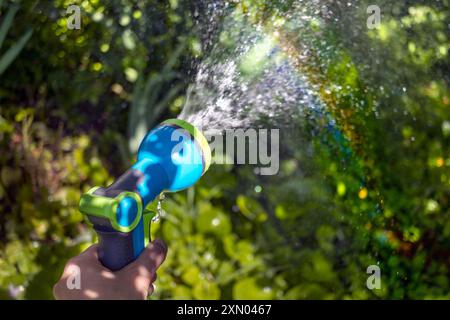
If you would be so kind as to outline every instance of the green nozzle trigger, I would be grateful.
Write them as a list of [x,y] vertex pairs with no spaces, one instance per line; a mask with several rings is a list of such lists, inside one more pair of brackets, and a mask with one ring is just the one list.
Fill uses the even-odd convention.
[[[80,197],[79,210],[86,215],[107,219],[116,231],[125,232],[131,232],[138,224],[143,213],[142,201],[139,195],[134,192],[125,191],[113,198],[94,194],[99,187],[94,187]],[[136,215],[131,223],[127,225],[121,225],[118,220],[117,214],[119,203],[125,198],[131,198],[137,203],[137,210]]]
[[[144,245],[147,246],[150,241],[151,221],[157,215],[154,211],[145,209],[143,211],[140,198],[135,192],[124,192],[120,194],[115,198],[111,198],[94,194],[98,187],[96,187],[91,189],[80,198],[79,210],[87,216],[91,215],[109,220],[109,221],[114,229],[120,232],[131,232],[137,225],[142,214],[144,229]],[[126,196],[134,198],[138,204],[138,213],[133,223],[128,226],[122,226],[118,224],[116,215],[117,211],[117,206],[121,199]],[[91,223],[88,218],[87,220],[90,225]]]

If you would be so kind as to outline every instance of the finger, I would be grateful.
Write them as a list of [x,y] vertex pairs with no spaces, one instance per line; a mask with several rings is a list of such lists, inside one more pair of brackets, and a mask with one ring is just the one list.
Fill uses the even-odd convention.
[[157,269],[162,263],[165,260],[167,252],[167,245],[161,240],[157,239],[150,243],[147,247],[136,261],[137,265],[146,267],[147,270],[152,273],[155,273]]
[[160,266],[165,259],[167,252],[167,247],[162,240],[156,240],[151,243],[144,250],[141,254],[138,259],[129,265],[133,271],[137,271],[139,275],[149,277],[147,278],[152,278],[155,276],[157,268]]
[[148,277],[140,276],[139,276],[134,279],[134,286],[136,290],[136,293],[144,299],[145,299],[154,292],[154,287],[152,283],[150,283],[150,279]]

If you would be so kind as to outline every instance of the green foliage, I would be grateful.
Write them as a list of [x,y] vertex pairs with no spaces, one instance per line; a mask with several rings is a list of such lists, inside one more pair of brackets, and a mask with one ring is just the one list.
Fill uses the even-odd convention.
[[[32,34],[32,30],[29,30],[9,49],[0,57],[0,76],[12,62],[20,52],[28,41]],[[0,50],[1,48],[6,36],[13,22],[14,18],[20,6],[14,5],[9,8],[9,9],[0,26]],[[1,2],[0,5],[1,8]]]
[[159,74],[151,74],[144,80],[143,75],[138,79],[133,92],[132,103],[128,123],[129,148],[132,153],[136,153],[140,143],[148,131],[155,125],[157,120],[168,105],[180,91],[184,84],[179,84],[172,87],[159,102],[158,99],[162,96],[161,92],[165,83],[170,82],[180,76],[172,69],[185,48],[185,40],[178,45]]
[[[279,32],[279,37],[269,38],[271,43],[283,40],[290,54],[308,52],[308,58],[297,68],[315,87],[335,125],[331,130],[299,129],[301,138],[283,139],[279,175],[268,177],[255,176],[251,167],[212,166],[195,188],[167,196],[163,204],[165,216],[152,226],[152,234],[167,241],[170,253],[158,274],[154,299],[306,299],[449,298],[450,202],[450,118],[448,80],[447,2],[419,5],[384,2],[381,28],[348,33],[350,23],[365,25],[367,0],[350,9],[333,3],[330,9],[343,14],[338,22],[317,18],[301,23],[284,13],[292,9],[290,1],[257,1],[243,1],[229,7],[243,22]],[[0,28],[0,43],[20,53],[3,73],[0,91],[0,299],[52,299],[52,289],[67,260],[97,240],[78,210],[79,196],[93,186],[107,185],[133,162],[130,154],[143,132],[163,118],[176,116],[182,106],[190,59],[203,55],[202,31],[195,28],[190,12],[197,9],[176,0],[165,6],[157,1],[82,1],[82,30],[67,30],[64,10],[72,1],[54,2],[21,1],[21,9],[10,5]],[[269,43],[257,42],[240,61],[244,77],[256,77],[272,62],[264,58]],[[373,263],[381,266],[382,290],[368,290],[366,268]],[[230,30],[219,30],[218,40],[231,47],[234,40]],[[27,27],[10,28],[12,19],[30,22]],[[33,28],[33,37],[28,39],[28,28]]]

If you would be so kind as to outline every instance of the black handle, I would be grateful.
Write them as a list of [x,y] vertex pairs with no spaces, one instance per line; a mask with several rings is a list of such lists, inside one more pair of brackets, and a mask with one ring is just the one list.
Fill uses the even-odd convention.
[[134,260],[135,260],[133,246],[132,232],[128,233],[124,233],[116,231],[110,231],[100,230],[99,228],[95,228],[99,238],[98,255],[100,262],[106,267],[112,271],[116,271],[122,268]]

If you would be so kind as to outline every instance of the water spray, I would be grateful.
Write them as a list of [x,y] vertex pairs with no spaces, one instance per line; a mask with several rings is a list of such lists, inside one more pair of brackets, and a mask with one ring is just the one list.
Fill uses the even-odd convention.
[[182,190],[194,185],[207,170],[211,161],[211,153],[207,140],[199,130],[188,122],[178,119],[170,119],[160,124],[146,135],[140,145],[137,156],[137,162],[113,183],[107,187],[94,187],[81,196],[79,207],[80,211],[87,216],[99,238],[98,256],[101,263],[106,267],[114,271],[122,268],[137,258],[147,245],[150,240],[150,224],[156,213],[145,209],[147,205],[164,192],[174,192]]

